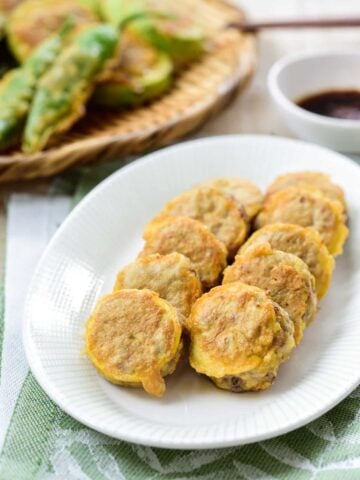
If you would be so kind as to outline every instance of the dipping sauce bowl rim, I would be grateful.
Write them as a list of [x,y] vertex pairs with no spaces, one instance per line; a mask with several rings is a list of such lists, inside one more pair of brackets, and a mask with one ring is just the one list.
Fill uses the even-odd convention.
[[[351,128],[356,129],[360,129],[360,120],[336,118],[326,116],[311,112],[299,106],[296,102],[309,95],[324,92],[329,89],[335,90],[336,87],[325,88],[318,91],[304,90],[303,94],[297,99],[291,100],[283,92],[279,85],[279,76],[285,69],[294,64],[306,60],[320,59],[326,57],[348,57],[358,56],[360,65],[360,53],[354,50],[340,51],[323,51],[301,54],[291,54],[284,57],[275,62],[271,68],[268,75],[268,88],[274,100],[278,103],[285,109],[298,116],[300,116],[305,120],[326,126],[330,126],[347,129]],[[338,86],[339,90],[346,90],[346,87]],[[360,91],[360,80],[359,82],[359,93]]]

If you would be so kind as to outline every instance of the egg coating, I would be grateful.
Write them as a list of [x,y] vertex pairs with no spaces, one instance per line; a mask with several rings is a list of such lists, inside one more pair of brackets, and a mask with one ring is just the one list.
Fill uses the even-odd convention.
[[278,176],[270,186],[267,191],[267,195],[271,195],[279,191],[289,187],[297,187],[302,188],[307,186],[314,187],[321,191],[328,199],[340,202],[345,212],[347,208],[344,192],[339,186],[333,183],[328,175],[324,173],[316,171],[302,171],[300,172],[291,172]]
[[262,207],[263,201],[263,195],[259,188],[251,182],[243,178],[231,177],[225,177],[223,178],[217,178],[208,180],[200,185],[202,187],[210,187],[218,189],[223,193],[233,198],[239,208],[244,208],[248,218],[250,221],[258,214]]
[[168,301],[177,311],[179,319],[183,323],[190,313],[191,308],[193,304],[202,294],[202,288],[201,283],[189,259],[181,254],[175,252],[167,255],[155,254],[138,258],[119,272],[114,287],[114,291],[122,289],[148,289],[157,292],[160,297]]
[[157,293],[147,290],[125,289],[103,296],[97,303],[86,325],[86,351],[89,358],[100,373],[111,382],[125,386],[137,387],[142,385],[147,393],[157,396],[162,396],[165,391],[165,383],[163,377],[173,372],[179,359],[182,348],[182,328],[175,309],[167,302],[159,297]]
[[343,212],[338,202],[331,201],[319,193],[294,187],[290,187],[275,193],[266,199],[263,209],[256,219],[256,227],[260,228],[268,224],[277,223],[290,223],[300,225],[304,227],[312,227],[319,232],[321,238],[331,254],[335,256],[341,254],[343,249],[343,245],[348,235],[348,230],[344,222]]
[[205,187],[190,190],[179,195],[167,203],[164,208],[160,213],[160,216],[182,216],[191,218],[202,222],[219,240],[225,244],[230,256],[233,256],[246,239],[248,231],[248,224],[245,212],[242,213],[233,199],[225,195],[219,190],[212,188]]
[[254,232],[240,249],[239,254],[243,253],[249,248],[258,243],[268,242],[274,249],[279,250],[296,255],[307,264],[309,270],[315,278],[315,284],[318,299],[321,299],[326,293],[330,285],[333,271],[335,266],[334,258],[329,254],[328,250],[323,243],[318,232],[313,229],[290,224],[282,224],[281,223],[268,225]]
[[9,45],[14,55],[19,62],[23,63],[40,44],[60,29],[66,19],[70,17],[78,32],[83,27],[98,22],[99,20],[92,10],[84,3],[71,0],[26,0],[14,9],[9,17],[7,24],[7,37]]
[[145,229],[143,237],[145,241],[144,249],[140,254],[141,257],[155,253],[158,253],[163,255],[174,252],[178,252],[189,258],[194,268],[198,274],[204,289],[210,288],[218,283],[221,276],[222,272],[226,266],[227,250],[223,243],[218,240],[203,224],[196,220],[186,217],[164,217],[158,218],[149,223]]
[[231,390],[237,392],[262,390],[268,388],[276,377],[279,365],[288,358],[295,345],[294,336],[294,326],[287,312],[270,299],[262,289],[237,282],[216,287],[201,297],[194,305],[187,322],[191,337],[190,350],[190,364],[196,371],[209,377],[220,388]]
[[296,344],[300,343],[304,330],[313,319],[317,310],[317,300],[315,286],[315,279],[304,262],[295,255],[278,250],[274,250],[269,243],[259,243],[248,249],[236,257],[236,262],[224,270],[223,284],[225,284],[238,281],[264,289],[270,298],[286,310],[294,324],[294,335]]

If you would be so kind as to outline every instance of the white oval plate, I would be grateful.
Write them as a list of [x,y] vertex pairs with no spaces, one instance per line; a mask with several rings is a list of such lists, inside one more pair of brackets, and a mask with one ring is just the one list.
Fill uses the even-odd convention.
[[[114,437],[147,445],[171,448],[210,448],[244,444],[272,437],[297,428],[325,413],[353,390],[360,381],[360,218],[360,168],[346,158],[319,147],[287,139],[257,136],[226,136],[185,143],[154,153],[118,171],[91,192],[71,214],[54,237],[41,260],[30,287],[25,314],[24,339],[29,364],[35,376],[48,395],[66,412],[89,427]],[[255,394],[234,394],[216,389],[212,384],[184,366],[167,380],[167,391],[162,399],[152,398],[142,391],[114,386],[99,376],[82,352],[84,324],[98,297],[111,289],[117,271],[135,257],[142,245],[141,234],[144,226],[171,197],[208,178],[233,175],[247,178],[264,188],[280,173],[304,169],[317,169],[328,173],[345,189],[350,208],[351,234],[343,256],[338,259],[331,290],[321,304],[319,315],[288,363],[282,366],[276,383],[267,391]]]

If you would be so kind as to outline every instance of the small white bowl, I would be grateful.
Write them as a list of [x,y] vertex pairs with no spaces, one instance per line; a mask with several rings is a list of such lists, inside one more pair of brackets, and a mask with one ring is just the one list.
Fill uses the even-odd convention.
[[271,69],[268,76],[268,88],[287,126],[300,138],[323,145],[336,150],[351,153],[360,153],[360,120],[349,120],[332,118],[312,113],[298,106],[296,102],[306,96],[331,90],[356,89],[360,90],[360,53],[354,52],[342,52],[321,52],[309,54],[298,54],[287,56],[274,64]]

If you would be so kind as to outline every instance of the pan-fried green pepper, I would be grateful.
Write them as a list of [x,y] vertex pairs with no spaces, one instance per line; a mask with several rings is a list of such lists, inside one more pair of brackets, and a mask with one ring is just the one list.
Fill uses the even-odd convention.
[[99,3],[100,13],[102,17],[106,22],[116,26],[120,25],[123,21],[123,20],[131,15],[136,15],[144,12],[149,10],[144,1],[144,0],[103,0]]
[[166,53],[157,51],[152,45],[140,38],[131,34],[127,30],[122,33],[121,46],[118,57],[111,69],[109,77],[104,79],[98,83],[92,99],[94,103],[112,108],[117,108],[127,106],[135,106],[151,100],[160,96],[171,86],[173,69],[172,61]]
[[35,90],[36,85],[39,79],[57,58],[69,32],[72,27],[72,22],[68,21],[64,26],[59,33],[49,39],[39,46],[33,54],[23,66],[12,70],[3,77],[0,82],[0,150],[9,147],[16,141],[25,122]]
[[37,46],[53,34],[58,31],[61,26],[67,18],[71,17],[74,23],[73,35],[79,29],[86,25],[97,23],[99,20],[94,12],[81,0],[25,0],[12,11],[7,21],[6,28],[7,39],[10,49],[17,60],[22,63],[28,58]]
[[110,25],[100,24],[87,28],[79,33],[72,43],[62,52],[53,66],[44,76],[39,83],[25,128],[23,143],[23,151],[30,153],[36,152],[44,148],[53,136],[68,129],[79,118],[85,113],[85,104],[92,93],[97,79],[103,72],[108,62],[116,53],[119,37],[118,29]]
[[205,45],[205,38],[204,33],[194,17],[193,12],[184,10],[180,3],[173,0],[103,0],[101,3],[102,15],[109,23],[120,22],[125,17],[132,14],[143,11],[148,13],[132,23],[129,28],[139,36],[145,39],[151,43],[158,49],[163,51],[169,55],[176,64],[183,64],[195,60],[203,53]]
[[133,24],[133,28],[136,33],[151,42],[154,46],[170,55],[173,60],[176,64],[181,65],[193,61],[200,57],[204,50],[204,35],[200,27],[194,23],[190,16],[184,17],[158,19],[154,20],[150,19],[143,19]]

